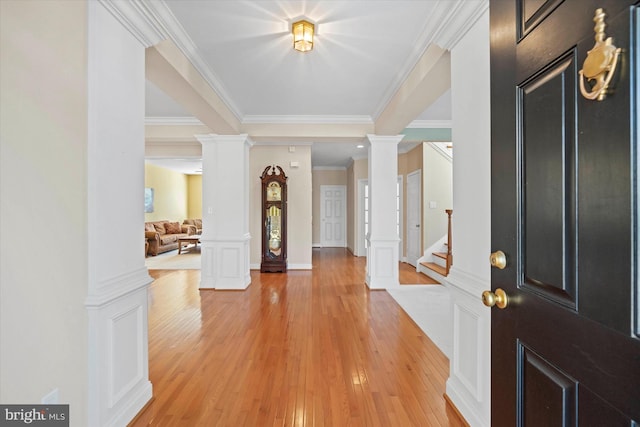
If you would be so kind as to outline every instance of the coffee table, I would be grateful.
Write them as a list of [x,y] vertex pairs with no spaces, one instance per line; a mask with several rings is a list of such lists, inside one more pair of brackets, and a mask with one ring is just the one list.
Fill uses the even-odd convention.
[[188,244],[193,244],[195,249],[196,248],[198,243],[200,243],[200,241],[201,235],[192,235],[188,236],[180,237],[178,238],[179,252],[177,253],[182,254],[183,244],[190,245]]

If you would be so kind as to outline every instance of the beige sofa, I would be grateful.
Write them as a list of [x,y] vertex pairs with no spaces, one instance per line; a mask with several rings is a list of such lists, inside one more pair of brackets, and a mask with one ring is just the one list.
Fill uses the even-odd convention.
[[153,256],[178,248],[178,238],[196,234],[196,227],[193,225],[182,225],[178,222],[174,222],[166,220],[160,220],[162,221],[145,222],[145,238],[149,244],[147,254]]
[[183,221],[183,225],[194,225],[196,228],[196,234],[202,234],[202,219],[198,218],[196,219],[186,219]]

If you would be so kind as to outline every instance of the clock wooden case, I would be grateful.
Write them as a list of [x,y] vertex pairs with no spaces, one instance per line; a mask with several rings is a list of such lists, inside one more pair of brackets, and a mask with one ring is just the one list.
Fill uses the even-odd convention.
[[270,166],[265,168],[261,176],[262,188],[262,247],[261,272],[286,272],[287,268],[287,178],[281,166]]

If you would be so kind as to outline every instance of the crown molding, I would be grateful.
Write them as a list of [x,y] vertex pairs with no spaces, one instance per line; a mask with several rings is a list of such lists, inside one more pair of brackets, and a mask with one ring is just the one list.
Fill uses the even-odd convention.
[[433,21],[441,24],[435,29],[433,40],[441,47],[451,51],[457,44],[462,39],[483,13],[489,9],[489,0],[463,1],[458,2],[453,8],[448,8],[446,16],[444,20]]
[[160,22],[155,19],[148,9],[146,4],[139,1],[134,1],[98,0],[101,5],[108,11],[138,40],[143,44],[145,48],[152,46],[170,37],[165,27]]
[[311,168],[314,171],[343,171],[347,169],[347,167],[343,167],[323,166],[315,166]]
[[219,79],[208,66],[198,51],[197,47],[173,14],[164,1],[144,0],[119,1],[115,0],[97,0],[129,31],[146,47],[153,46],[163,40],[170,39],[189,60],[239,121],[244,124],[261,123],[286,124],[374,124],[374,119],[378,118],[415,66],[430,44],[434,43],[445,49],[452,49],[466,33],[469,29],[488,8],[488,0],[456,0],[454,4],[442,1],[437,4],[431,22],[440,22],[439,26],[434,29],[426,23],[414,46],[423,46],[421,50],[416,49],[400,70],[383,95],[382,100],[371,116],[243,116],[242,112],[234,102]]
[[150,0],[137,0],[146,6],[150,18],[166,31],[167,36],[189,60],[191,63],[207,82],[239,121],[242,116],[242,112],[234,103],[218,77],[212,71],[199,53],[195,44],[173,14],[164,1]]
[[[378,118],[398,91],[402,84],[408,77],[431,44],[436,44],[445,50],[451,50],[489,6],[489,0],[456,0],[454,1],[439,1],[432,16],[425,24],[420,35],[414,44],[415,48],[414,53],[409,57],[383,95],[382,100],[372,115],[374,119]],[[431,23],[439,23],[435,30]]]
[[374,122],[371,116],[361,115],[331,115],[323,116],[301,115],[296,116],[256,115],[251,115],[243,117],[242,124],[327,124],[363,124],[372,125]]
[[438,128],[452,128],[452,120],[415,120],[405,127],[407,128],[417,129]]
[[204,125],[201,121],[194,117],[145,117],[145,125],[154,125],[177,126],[183,126]]
[[254,145],[259,146],[312,146],[313,142],[304,141],[296,142],[292,142],[272,141],[258,141],[260,142],[255,142]]

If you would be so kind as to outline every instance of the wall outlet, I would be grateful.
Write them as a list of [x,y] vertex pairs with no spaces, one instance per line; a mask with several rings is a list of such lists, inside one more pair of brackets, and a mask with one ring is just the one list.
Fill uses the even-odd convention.
[[56,388],[52,390],[47,394],[41,398],[41,404],[58,404],[59,402],[59,390],[60,389]]
[[437,208],[437,202],[435,201],[430,201],[429,203],[429,207],[430,209],[434,209]]

